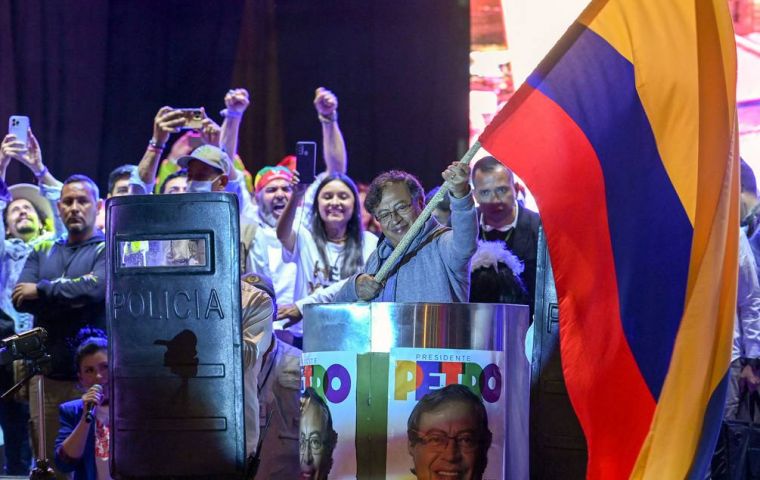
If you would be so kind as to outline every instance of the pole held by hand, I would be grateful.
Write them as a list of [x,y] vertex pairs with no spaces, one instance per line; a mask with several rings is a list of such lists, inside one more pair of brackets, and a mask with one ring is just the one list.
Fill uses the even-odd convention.
[[[448,193],[450,186],[450,181],[445,181],[438,191],[428,203],[415,221],[399,242],[390,255],[375,275],[375,280],[382,283],[401,256],[420,232],[431,215],[433,211]],[[481,146],[477,140],[464,155],[461,159],[460,162],[466,165],[470,163]]]

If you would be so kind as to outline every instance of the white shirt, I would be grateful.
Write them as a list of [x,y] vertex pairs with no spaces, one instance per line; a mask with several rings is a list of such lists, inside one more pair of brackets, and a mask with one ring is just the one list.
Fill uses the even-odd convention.
[[[327,266],[325,265],[314,240],[310,232],[302,228],[296,239],[295,247],[292,253],[283,248],[283,261],[297,266],[295,281],[294,298],[300,309],[303,302],[298,302],[309,296],[321,291],[325,288],[343,280],[340,274],[343,265],[345,245],[329,242],[325,245]],[[376,247],[378,239],[374,234],[364,231],[362,238],[362,258],[365,263]],[[305,303],[326,303],[331,299],[317,296],[314,300]]]
[[516,227],[519,214],[519,204],[515,202],[514,213],[515,213],[513,221],[509,224],[505,225],[501,227],[494,227],[485,223],[485,219],[483,214],[480,215],[480,225],[484,232],[488,232],[496,230],[502,232],[506,232]]
[[[297,264],[283,262],[283,246],[277,237],[275,228],[262,223],[257,230],[248,255],[246,270],[264,275],[272,280],[275,291],[277,303],[281,305],[292,304],[294,300],[295,279],[297,271]],[[304,230],[300,228],[297,230],[299,237]],[[276,322],[274,328],[278,328]]]

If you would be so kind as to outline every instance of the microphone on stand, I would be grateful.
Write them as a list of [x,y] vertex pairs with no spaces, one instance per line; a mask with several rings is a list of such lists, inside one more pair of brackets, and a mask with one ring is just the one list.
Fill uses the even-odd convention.
[[[86,405],[87,411],[85,418],[86,423],[92,423],[93,419],[94,419],[95,413],[97,407],[97,403],[89,403]],[[90,390],[96,389],[98,393],[102,393],[102,386],[96,383]]]

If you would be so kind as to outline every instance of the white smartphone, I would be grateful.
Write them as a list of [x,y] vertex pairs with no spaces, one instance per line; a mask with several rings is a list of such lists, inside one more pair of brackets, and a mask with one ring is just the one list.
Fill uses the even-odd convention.
[[29,117],[25,116],[14,115],[9,118],[9,126],[8,133],[16,136],[17,140],[21,142],[25,145],[28,145],[28,132],[30,124]]

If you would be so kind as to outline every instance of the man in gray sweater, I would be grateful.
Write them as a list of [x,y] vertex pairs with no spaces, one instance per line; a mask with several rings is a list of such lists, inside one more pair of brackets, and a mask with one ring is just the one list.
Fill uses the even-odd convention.
[[364,272],[349,278],[336,297],[335,302],[371,301],[452,303],[468,301],[470,277],[469,262],[477,247],[477,216],[469,185],[469,168],[459,162],[453,162],[442,174],[444,180],[450,181],[451,228],[441,226],[431,217],[394,267],[384,283],[376,282],[374,275],[424,209],[424,191],[419,182],[413,175],[402,171],[389,171],[375,178],[370,186],[365,202],[365,207],[380,223],[384,237],[364,266]]

